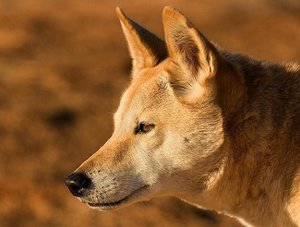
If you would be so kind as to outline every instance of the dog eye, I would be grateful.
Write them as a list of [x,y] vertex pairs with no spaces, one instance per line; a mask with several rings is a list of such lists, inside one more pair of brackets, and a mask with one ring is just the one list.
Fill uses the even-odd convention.
[[140,122],[136,128],[135,131],[136,134],[141,133],[147,133],[151,131],[155,126],[156,125],[145,122]]

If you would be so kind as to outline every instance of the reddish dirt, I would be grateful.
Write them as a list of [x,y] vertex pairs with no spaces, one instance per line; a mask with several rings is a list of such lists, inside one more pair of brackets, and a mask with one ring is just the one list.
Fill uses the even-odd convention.
[[120,95],[129,82],[130,61],[125,41],[113,9],[119,5],[134,19],[162,36],[161,12],[164,5],[172,5],[186,14],[210,39],[229,50],[246,53],[261,59],[276,61],[300,61],[300,7],[297,0],[258,0],[242,1],[238,0],[166,1],[110,1],[106,0],[94,1],[66,0],[62,1],[14,0],[2,0],[0,6],[0,190],[0,226],[190,226],[240,226],[232,219],[197,209],[178,200],[169,198],[161,199],[154,199],[150,202],[135,205],[119,211],[102,213],[89,209],[71,196],[64,184],[64,178],[103,144],[112,132],[112,114],[117,107]]

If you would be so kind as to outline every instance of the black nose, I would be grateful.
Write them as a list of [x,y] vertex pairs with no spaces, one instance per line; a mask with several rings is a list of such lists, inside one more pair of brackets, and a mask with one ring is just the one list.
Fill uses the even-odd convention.
[[72,173],[71,175],[66,178],[65,183],[73,195],[78,197],[82,195],[86,189],[88,189],[91,184],[91,181],[86,174],[82,173]]

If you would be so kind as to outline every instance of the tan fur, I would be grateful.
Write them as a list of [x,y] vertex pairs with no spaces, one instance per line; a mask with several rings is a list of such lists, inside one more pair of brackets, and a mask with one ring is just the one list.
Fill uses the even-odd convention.
[[[159,196],[174,196],[200,207],[211,209],[233,216],[250,226],[300,226],[300,69],[298,65],[280,65],[255,60],[245,56],[226,52],[211,43],[181,13],[169,7],[165,7],[163,16],[166,43],[131,20],[118,7],[117,14],[121,22],[133,61],[132,81],[122,98],[118,109],[114,116],[115,128],[112,136],[103,147],[76,170],[85,173],[92,179],[93,188],[80,199],[85,203],[102,210],[122,207]],[[135,133],[135,129],[142,120],[156,125],[149,133]],[[102,204],[116,202],[125,198],[123,202],[108,206]]]

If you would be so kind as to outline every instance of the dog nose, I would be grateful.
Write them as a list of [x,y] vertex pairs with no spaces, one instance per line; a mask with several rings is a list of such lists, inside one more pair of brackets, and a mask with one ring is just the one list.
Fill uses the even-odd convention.
[[65,183],[69,189],[72,194],[77,197],[81,196],[89,187],[91,185],[91,181],[90,179],[86,174],[82,173],[72,173],[71,175],[66,178]]

